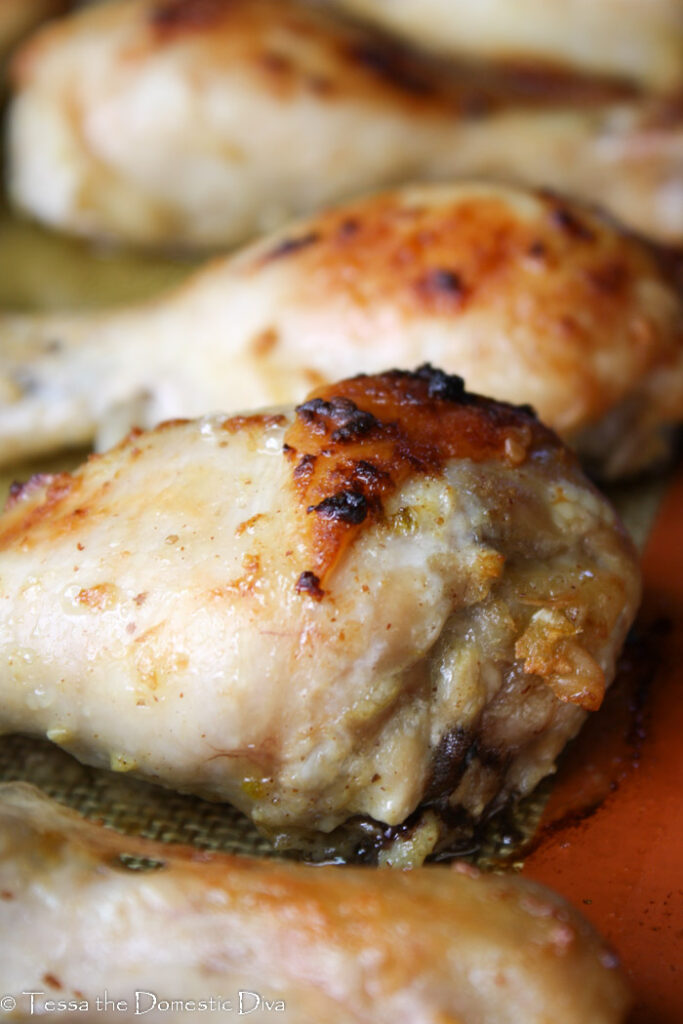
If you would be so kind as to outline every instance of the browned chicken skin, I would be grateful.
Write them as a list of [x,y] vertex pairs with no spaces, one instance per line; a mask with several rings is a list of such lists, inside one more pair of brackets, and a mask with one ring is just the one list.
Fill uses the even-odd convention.
[[[117,1021],[134,1021],[144,1012],[148,1021],[184,1024],[201,1016],[200,1002],[223,1000],[222,1021],[239,1015],[240,999],[254,1021],[284,1020],[287,1024],[581,1024],[616,1024],[623,1020],[627,997],[614,960],[585,921],[556,895],[519,877],[487,877],[464,865],[397,872],[310,866],[205,853],[123,837],[86,823],[24,786],[0,788],[0,935],[11,937],[0,959],[0,991],[17,1001],[14,1012],[0,1011],[3,1020],[26,1022],[63,1001],[59,1020],[95,1020],[105,1015],[95,1010],[104,993],[118,1006]],[[123,854],[156,859],[163,866],[147,874],[123,869]]]
[[[175,788],[233,802],[279,841],[297,845],[349,823],[352,855],[362,826],[366,855],[400,861],[404,838],[419,844],[414,860],[470,835],[471,826],[507,798],[528,791],[553,768],[558,752],[602,699],[639,598],[638,558],[609,505],[584,478],[574,458],[530,412],[467,394],[459,380],[425,366],[416,373],[395,372],[328,385],[294,410],[171,423],[131,438],[70,475],[40,476],[17,488],[0,523],[0,729],[45,735],[87,762],[136,773]],[[419,834],[405,834],[406,820]]]
[[470,390],[508,401],[531,404],[604,477],[618,477],[647,469],[667,455],[672,428],[683,419],[683,302],[658,252],[579,203],[519,188],[468,183],[412,186],[358,200],[291,226],[228,258],[215,261],[174,292],[142,307],[95,313],[0,317],[0,459],[8,460],[94,439],[106,448],[134,425],[149,427],[166,418],[201,415],[217,408],[226,412],[302,400],[311,387],[362,371],[373,373],[392,365],[410,367],[428,360],[464,377]]

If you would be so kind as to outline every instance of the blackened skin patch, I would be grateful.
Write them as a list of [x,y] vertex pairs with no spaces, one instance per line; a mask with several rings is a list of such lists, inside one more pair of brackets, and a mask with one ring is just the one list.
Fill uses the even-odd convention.
[[471,737],[463,727],[452,728],[442,736],[434,752],[432,764],[432,773],[425,795],[425,801],[436,801],[451,794],[455,789],[466,767],[465,758],[472,741]]
[[453,403],[466,403],[469,399],[463,378],[455,375],[451,375],[425,364],[416,370],[416,376],[427,383],[428,398],[434,398]]
[[368,508],[368,503],[363,494],[356,491],[345,490],[338,493],[309,508],[308,511],[335,521],[356,524],[362,523],[367,516]]
[[295,587],[297,593],[305,594],[317,600],[321,600],[324,595],[324,591],[320,588],[320,580],[313,572],[305,571],[300,574]]

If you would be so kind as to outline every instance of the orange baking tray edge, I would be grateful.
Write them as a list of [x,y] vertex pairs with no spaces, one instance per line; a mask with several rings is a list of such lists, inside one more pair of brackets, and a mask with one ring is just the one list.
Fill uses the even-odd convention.
[[[621,760],[607,796],[593,814],[566,815],[567,793],[591,772],[585,760],[581,766],[575,756],[560,773],[544,815],[543,839],[526,859],[523,873],[558,890],[584,912],[619,954],[636,1001],[628,1024],[683,1024],[683,467],[679,467],[658,514],[643,556],[644,600],[638,628],[650,637],[646,655],[647,695],[630,751],[610,749],[613,766]],[[615,739],[599,728],[579,739],[581,758],[604,758]]]

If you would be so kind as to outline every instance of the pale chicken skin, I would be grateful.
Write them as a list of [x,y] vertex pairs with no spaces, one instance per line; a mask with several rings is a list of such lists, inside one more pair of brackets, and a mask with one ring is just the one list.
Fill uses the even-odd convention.
[[635,80],[649,88],[671,91],[683,88],[683,3],[679,0],[475,0],[367,0],[324,0],[331,6],[346,10],[397,34],[407,42],[450,56],[553,66]]
[[[115,1019],[190,1022],[201,1013],[198,1002],[221,999],[225,1008],[218,1018],[238,1017],[240,1005],[253,1021],[282,1020],[290,1024],[547,1024],[616,1024],[623,1020],[628,998],[614,957],[579,914],[551,891],[517,877],[486,876],[463,864],[401,872],[311,866],[206,853],[125,837],[86,822],[24,785],[0,787],[0,934],[9,937],[0,960],[0,989],[17,1001],[14,1011],[0,1013],[6,1021],[30,1021],[45,1008],[67,1020],[97,1019],[96,1001],[106,993],[119,1007]],[[125,871],[120,859],[125,854],[158,860],[163,866],[149,873]]]
[[302,400],[312,386],[359,372],[375,372],[389,365],[409,367],[428,360],[464,377],[471,390],[516,403],[530,403],[605,479],[633,474],[663,459],[674,427],[683,417],[683,304],[675,282],[657,252],[579,204],[517,188],[463,183],[412,187],[365,198],[291,226],[234,256],[215,261],[172,293],[139,308],[82,314],[8,315],[0,318],[0,459],[7,462],[95,439],[102,448],[120,439],[132,425],[150,427],[164,419]]
[[324,8],[294,0],[113,0],[93,5],[37,34],[15,61],[16,94],[9,113],[9,190],[16,203],[44,222],[75,233],[145,245],[212,247],[236,244],[286,220],[367,190],[425,177],[444,179],[474,175],[549,187],[602,204],[630,226],[672,244],[683,242],[683,117],[678,99],[640,98],[615,87],[577,81],[561,82],[493,71],[450,73],[404,53],[370,32],[336,20]]
[[424,808],[420,857],[454,839],[446,824],[465,830],[511,796],[526,793],[550,770],[566,741],[601,702],[640,595],[636,553],[608,503],[584,478],[574,457],[529,411],[468,395],[458,379],[426,366],[414,373],[397,371],[328,385],[296,410],[172,423],[132,437],[71,475],[39,476],[15,489],[0,523],[1,731],[44,735],[86,762],[137,774],[174,788],[232,802],[279,842],[297,845],[347,822],[368,821],[363,845],[378,858],[394,826],[399,860],[405,821]]

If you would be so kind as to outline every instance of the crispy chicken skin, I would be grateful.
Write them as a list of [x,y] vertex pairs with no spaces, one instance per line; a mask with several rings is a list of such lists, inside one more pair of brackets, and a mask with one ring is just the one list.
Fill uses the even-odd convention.
[[683,87],[683,5],[680,0],[475,0],[421,0],[420,4],[411,0],[326,0],[329,4],[358,15],[401,36],[409,42],[443,54],[481,59],[562,66],[584,72],[612,75],[637,81],[652,89],[674,90]]
[[10,114],[10,190],[16,202],[45,222],[78,233],[148,245],[216,246],[237,243],[294,216],[367,190],[415,178],[478,175],[550,187],[603,204],[635,229],[675,244],[683,242],[683,119],[679,101],[635,98],[597,86],[537,84],[531,95],[515,76],[455,77],[396,50],[369,32],[335,21],[326,11],[295,0],[114,0],[86,8],[34,37],[15,63],[16,96]]
[[638,558],[609,505],[584,478],[573,455],[527,411],[468,395],[458,380],[426,366],[417,371],[358,377],[321,389],[297,410],[168,423],[147,434],[140,432],[70,475],[40,476],[15,489],[0,523],[1,730],[44,735],[87,762],[142,775],[171,787],[231,802],[284,844],[359,818],[379,822],[378,843],[425,804],[426,854],[444,841],[446,824],[468,827],[512,794],[526,793],[551,770],[559,751],[601,701],[639,598]]
[[133,424],[150,428],[163,419],[302,400],[312,386],[358,372],[375,372],[389,365],[414,366],[427,359],[464,377],[470,389],[508,401],[533,404],[542,419],[568,439],[604,478],[633,474],[663,457],[672,427],[683,418],[683,310],[680,295],[655,251],[580,205],[518,188],[463,184],[411,187],[363,199],[289,227],[232,257],[216,261],[173,293],[141,308],[95,314],[0,317],[0,459],[7,461],[98,438],[102,447],[119,440]]
[[[115,1014],[119,1021],[135,1020],[135,1005],[151,1021],[190,1022],[198,1016],[190,1002],[219,997],[233,1005],[220,1016],[237,1015],[241,990],[245,1009],[256,1005],[252,993],[286,1006],[279,1011],[253,1010],[253,1021],[282,1020],[291,1024],[528,1024],[619,1024],[628,1002],[614,958],[580,915],[552,892],[518,877],[485,876],[462,864],[403,872],[311,866],[206,853],[121,836],[86,822],[24,785],[0,788],[0,932],[11,937],[0,961],[0,989],[16,998],[17,1008],[2,1019],[17,1021],[33,1020],[26,992],[34,992],[34,1014],[49,1000],[75,1003],[72,1012],[59,1012],[60,1019],[79,1020],[103,993],[128,1005]],[[160,861],[163,867],[149,874],[125,870],[120,857],[131,854]],[[179,1008],[153,1008],[151,992],[158,1001],[181,1000]]]
[[67,5],[66,0],[0,0],[0,59],[4,57],[19,39],[43,20],[64,11]]

